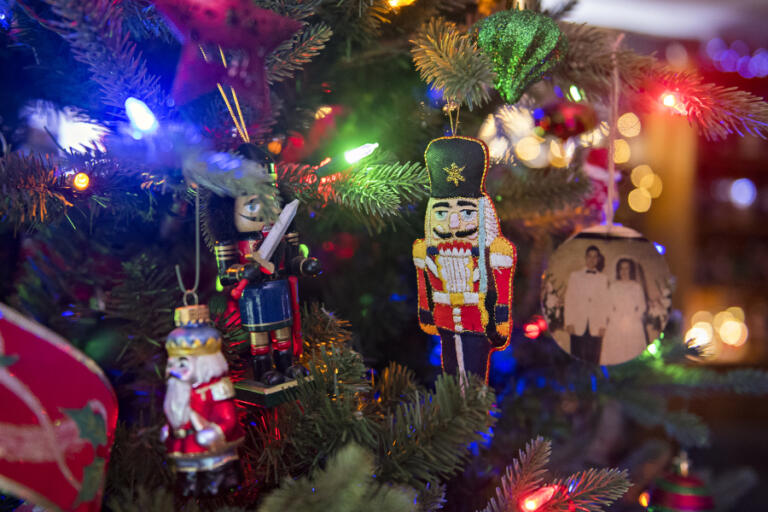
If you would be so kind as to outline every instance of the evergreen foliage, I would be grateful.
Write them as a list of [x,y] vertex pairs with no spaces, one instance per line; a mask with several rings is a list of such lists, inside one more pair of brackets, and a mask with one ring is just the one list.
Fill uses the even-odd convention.
[[497,198],[497,211],[502,218],[530,220],[561,210],[567,210],[569,215],[574,216],[573,210],[581,205],[591,189],[589,180],[577,164],[565,169],[556,168],[532,169],[517,165],[488,187],[492,196]]
[[322,51],[326,43],[331,37],[333,33],[329,26],[322,24],[317,24],[306,29],[297,34],[291,41],[287,42],[270,55],[267,65],[267,77],[272,82],[281,82],[294,76],[303,65],[308,63]]
[[[558,479],[551,483],[554,491],[550,498],[542,503],[536,510],[543,512],[565,512],[569,510],[582,510],[586,512],[599,512],[623,495],[628,490],[630,485],[625,471],[620,471],[613,469],[590,469],[563,479]],[[517,512],[525,499],[541,488],[551,453],[551,443],[539,437],[527,444],[525,449],[520,451],[516,460],[508,468],[495,497],[490,500],[483,512]]]
[[135,43],[131,42],[129,32],[122,30],[123,14],[121,4],[108,0],[51,0],[47,2],[60,19],[54,20],[37,19],[44,26],[59,33],[71,46],[76,59],[87,65],[92,75],[92,80],[98,84],[102,93],[102,104],[110,108],[107,113],[122,119],[125,100],[129,97],[141,98],[161,118],[166,111],[165,92],[160,85],[159,78],[150,74],[140,52],[137,51]]
[[408,511],[416,511],[415,492],[406,488],[378,484],[374,474],[374,457],[362,448],[350,443],[329,459],[324,469],[315,471],[311,478],[303,477],[297,480],[289,479],[284,480],[279,489],[272,492],[258,509],[259,512],[279,512],[290,510],[325,512],[332,510],[342,512],[355,512],[366,509],[395,512]]
[[[477,111],[498,101],[491,89],[496,77],[490,60],[461,26],[471,2],[423,0],[395,11],[384,0],[259,0],[256,4],[302,22],[304,28],[266,59],[273,112],[250,129],[255,141],[308,133],[318,106],[339,103],[354,113],[338,117],[338,139],[362,130],[398,141],[382,152],[321,178],[324,169],[312,164],[331,153],[321,132],[303,139],[320,147],[297,161],[277,163],[281,193],[301,200],[315,214],[310,230],[300,232],[318,247],[340,232],[364,241],[352,260],[336,261],[339,269],[314,296],[356,315],[350,323],[316,302],[304,306],[302,320],[305,348],[302,360],[312,375],[294,390],[293,400],[269,412],[245,410],[246,442],[241,452],[248,480],[238,493],[210,501],[174,503],[170,474],[158,436],[162,415],[164,337],[171,328],[171,311],[179,302],[172,271],[174,262],[191,269],[191,198],[201,193],[203,234],[209,247],[215,242],[217,216],[229,215],[211,204],[212,192],[203,186],[191,191],[182,178],[205,185],[209,170],[108,153],[56,158],[8,151],[0,158],[0,236],[24,250],[24,263],[9,266],[16,292],[8,300],[81,347],[98,347],[121,400],[121,421],[109,467],[105,504],[113,510],[250,510],[281,481],[281,488],[263,500],[262,509],[355,510],[378,505],[382,510],[469,510],[461,500],[453,501],[462,486],[484,500],[474,477],[509,466],[486,511],[516,510],[521,497],[544,485],[552,444],[539,439],[529,444],[510,466],[509,456],[527,439],[544,433],[556,440],[560,461],[581,468],[596,416],[612,402],[638,426],[663,429],[680,444],[699,447],[708,441],[709,431],[696,414],[673,407],[677,400],[716,392],[759,394],[768,393],[768,374],[758,370],[715,371],[684,360],[683,341],[670,337],[659,345],[659,353],[600,373],[570,360],[544,338],[534,346],[516,332],[511,347],[517,366],[508,381],[498,384],[500,408],[493,390],[474,379],[463,384],[453,376],[442,376],[428,387],[429,374],[387,361],[397,349],[425,353],[425,336],[416,343],[402,333],[416,328],[409,245],[421,229],[419,211],[428,191],[428,176],[420,161],[425,142],[445,128],[439,112],[442,102],[430,105],[409,60],[432,88],[442,90],[449,110],[459,103]],[[63,37],[75,59],[36,63],[57,78],[35,86],[47,96],[61,78],[61,90],[89,90],[78,78],[88,74],[100,93],[94,99],[84,92],[75,102],[114,126],[124,118],[123,100],[132,95],[146,102],[159,119],[195,124],[222,154],[237,148],[229,115],[217,94],[209,94],[182,108],[169,110],[158,53],[172,55],[178,47],[162,17],[146,0],[48,0],[16,4],[37,24],[18,36],[30,49],[46,41],[31,29]],[[688,117],[710,138],[732,133],[766,134],[767,105],[748,93],[706,84],[695,74],[673,73],[652,58],[621,48],[615,53],[625,97],[658,99],[648,82],[679,92]],[[580,220],[589,186],[578,154],[569,168],[529,169],[506,161],[502,177],[488,183],[503,221],[520,220],[533,232],[542,258],[553,243],[541,227],[571,230]],[[548,84],[578,85],[591,101],[602,101],[609,91],[615,33],[560,21],[570,45],[564,61],[543,80]],[[627,490],[626,475],[615,470],[587,470],[551,483],[559,488],[544,510],[600,510]],[[201,292],[217,318],[234,378],[243,377],[243,330],[226,325],[225,297],[211,294],[212,277]],[[85,194],[72,189],[64,169],[87,170],[93,184]],[[541,268],[528,256],[532,272],[516,277],[516,293],[524,278],[536,283]],[[493,425],[493,441],[474,458],[467,445],[486,439]],[[572,0],[546,13],[557,20],[576,5]],[[365,373],[371,364],[383,369],[380,376]],[[527,1],[527,8],[541,12],[540,1]],[[215,266],[204,252],[203,269]],[[467,133],[476,119],[466,114]],[[522,250],[528,239],[522,235],[516,241]]]
[[37,156],[23,156],[11,153],[0,158],[0,178],[2,193],[0,200],[0,214],[6,221],[17,227],[24,226],[33,227],[43,222],[61,218],[72,205],[73,191],[65,182],[62,176],[56,172],[57,166],[50,158]]
[[490,100],[490,91],[496,78],[490,59],[482,53],[469,35],[461,33],[456,24],[441,18],[434,18],[420,28],[411,42],[413,46],[412,51],[415,66],[424,81],[435,89],[442,90],[445,97],[459,104],[466,104],[470,110],[477,106],[481,106]]

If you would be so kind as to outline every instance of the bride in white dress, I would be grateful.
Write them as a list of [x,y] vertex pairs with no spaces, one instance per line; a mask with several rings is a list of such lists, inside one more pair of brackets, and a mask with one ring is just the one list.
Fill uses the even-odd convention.
[[647,307],[645,295],[642,285],[637,280],[638,274],[635,262],[628,258],[620,258],[616,265],[616,280],[611,282],[608,289],[608,322],[602,345],[600,364],[607,365],[623,363],[641,354],[648,344],[644,325],[644,317]]

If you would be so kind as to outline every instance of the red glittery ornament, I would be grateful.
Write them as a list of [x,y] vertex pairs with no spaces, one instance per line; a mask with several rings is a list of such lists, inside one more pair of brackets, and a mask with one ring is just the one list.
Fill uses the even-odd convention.
[[534,112],[537,128],[541,135],[555,135],[563,140],[593,129],[597,126],[597,117],[593,108],[589,105],[584,103],[564,102],[557,102],[545,106]]

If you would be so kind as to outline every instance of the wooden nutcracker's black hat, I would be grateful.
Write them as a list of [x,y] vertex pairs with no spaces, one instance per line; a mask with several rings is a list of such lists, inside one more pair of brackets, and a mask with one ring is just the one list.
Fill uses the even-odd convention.
[[475,138],[459,136],[450,136],[435,139],[429,143],[425,152],[425,161],[429,172],[431,187],[431,197],[436,198],[467,197],[478,198],[485,195],[485,176],[488,166],[488,149],[484,142]]

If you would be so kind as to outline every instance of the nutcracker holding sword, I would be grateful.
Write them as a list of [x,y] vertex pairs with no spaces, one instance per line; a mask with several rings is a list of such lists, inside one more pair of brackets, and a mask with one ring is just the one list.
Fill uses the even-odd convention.
[[277,188],[272,201],[265,201],[264,196],[242,195],[234,199],[234,225],[237,231],[236,240],[216,242],[214,249],[221,283],[225,286],[231,286],[228,312],[235,318],[239,315],[241,326],[248,333],[254,380],[270,387],[296,377],[306,370],[295,364],[295,357],[301,353],[302,347],[298,301],[298,276],[317,276],[321,270],[318,259],[304,257],[299,251],[298,234],[290,230],[299,202],[295,200],[285,206],[273,225],[268,222],[279,210]]

